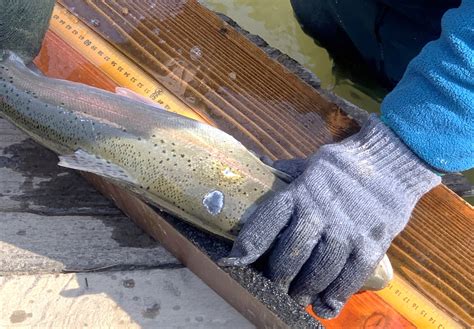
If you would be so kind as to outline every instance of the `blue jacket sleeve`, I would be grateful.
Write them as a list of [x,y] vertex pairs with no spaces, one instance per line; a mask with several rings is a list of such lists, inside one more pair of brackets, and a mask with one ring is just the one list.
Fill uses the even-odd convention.
[[462,171],[474,167],[474,0],[464,0],[459,8],[448,10],[442,18],[442,33],[438,40],[428,43],[422,50],[419,55],[410,62],[402,79],[393,91],[385,97],[381,107],[382,119],[417,155],[434,168],[443,171]]

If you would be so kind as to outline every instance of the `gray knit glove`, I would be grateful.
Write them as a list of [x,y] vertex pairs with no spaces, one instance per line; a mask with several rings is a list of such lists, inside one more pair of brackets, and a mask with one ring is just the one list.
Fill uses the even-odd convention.
[[255,213],[245,224],[237,239],[229,256],[220,262],[224,265],[242,266],[252,263],[268,251],[265,261],[266,275],[280,285],[303,305],[312,304],[317,315],[328,318],[336,316],[351,295],[359,290],[385,253],[393,239],[405,226],[415,205],[421,196],[440,183],[440,178],[435,174],[386,126],[376,116],[371,116],[360,132],[337,144],[325,145],[315,154],[306,160],[276,162],[278,168],[298,177],[286,188],[258,207]]

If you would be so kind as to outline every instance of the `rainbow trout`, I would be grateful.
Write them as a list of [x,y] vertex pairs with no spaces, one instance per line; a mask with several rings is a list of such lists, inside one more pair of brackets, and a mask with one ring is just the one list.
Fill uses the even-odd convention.
[[[241,226],[250,216],[258,204],[286,185],[274,172],[234,138],[219,129],[123,96],[73,82],[48,78],[34,72],[27,68],[21,59],[13,53],[5,51],[0,59],[0,113],[36,141],[58,154],[61,166],[100,175],[133,192],[146,201],[198,227],[231,240],[235,238]],[[374,290],[381,287],[390,279],[390,264],[386,258],[365,287]]]
[[20,58],[10,53],[0,63],[0,94],[2,98],[2,114],[39,143],[59,154],[61,166],[93,173],[105,177],[134,192],[155,205],[215,234],[231,239],[238,231],[239,223],[244,222],[257,203],[271,195],[273,190],[283,187],[284,183],[240,143],[229,135],[218,129],[167,111],[118,95],[80,84],[62,80],[50,79],[34,73],[23,64]]

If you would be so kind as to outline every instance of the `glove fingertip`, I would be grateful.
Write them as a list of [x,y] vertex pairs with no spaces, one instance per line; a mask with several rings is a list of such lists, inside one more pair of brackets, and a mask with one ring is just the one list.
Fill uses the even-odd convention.
[[311,304],[311,296],[303,294],[301,294],[297,296],[292,295],[293,299],[295,299],[297,303],[298,303],[303,306],[307,306],[307,305]]
[[301,173],[305,170],[307,162],[306,159],[297,158],[295,159],[285,160],[283,159],[274,161],[272,167],[279,171],[284,173],[290,176],[294,179],[301,175]]
[[319,297],[316,297],[313,301],[312,305],[313,309],[318,316],[325,319],[331,319],[337,316],[343,308],[344,304],[343,302],[332,299],[324,301],[324,300]]

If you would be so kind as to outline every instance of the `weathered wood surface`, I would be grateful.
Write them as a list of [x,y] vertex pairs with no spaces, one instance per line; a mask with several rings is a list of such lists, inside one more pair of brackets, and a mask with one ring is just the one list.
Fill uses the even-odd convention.
[[[194,1],[181,1],[177,2],[159,1],[152,6],[147,2],[119,1],[85,1],[80,6],[67,0],[61,2],[75,6],[75,13],[100,34],[133,60],[141,65],[146,71],[172,90],[184,101],[211,118],[221,128],[231,133],[251,148],[273,157],[284,157],[308,155],[324,143],[340,140],[357,129],[357,125],[335,105],[321,97],[320,93],[297,78],[212,13]],[[441,186],[434,189],[420,201],[407,228],[395,241],[389,252],[396,271],[420,291],[444,309],[452,316],[466,325],[472,324],[472,274],[473,262],[472,253],[474,209],[445,187]],[[197,60],[190,55],[194,47],[198,47],[202,55]],[[100,24],[92,25],[93,20],[99,20]],[[194,100],[191,105],[189,95]],[[127,8],[126,15],[122,8]]]
[[224,301],[188,270],[184,269],[164,269],[91,273],[65,274],[52,274],[0,277],[0,328],[216,328],[236,329],[253,328],[251,324],[245,321]]
[[107,199],[90,186],[78,173],[57,166],[57,156],[32,141],[6,121],[0,117],[0,328],[26,327],[55,328],[103,327],[142,328],[170,327],[183,328],[252,328],[251,324],[210,289],[158,243],[151,238],[131,221]]

